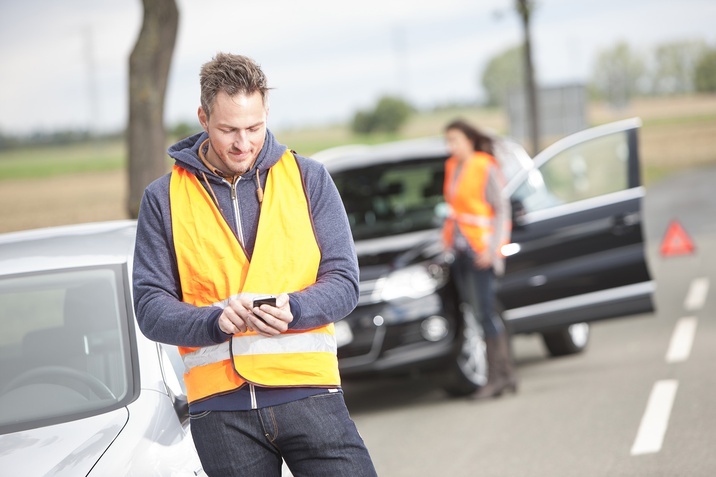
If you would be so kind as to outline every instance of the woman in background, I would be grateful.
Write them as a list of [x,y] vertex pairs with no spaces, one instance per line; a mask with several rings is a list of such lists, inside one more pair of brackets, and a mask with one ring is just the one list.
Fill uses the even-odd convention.
[[446,161],[445,170],[444,196],[449,210],[443,229],[443,238],[447,249],[453,252],[455,258],[452,267],[461,301],[470,305],[482,326],[485,338],[488,366],[488,383],[469,396],[474,399],[498,397],[506,391],[516,392],[517,384],[512,361],[509,336],[501,319],[495,308],[495,278],[504,272],[504,258],[500,251],[501,246],[508,242],[511,229],[510,202],[503,192],[504,179],[493,153],[493,142],[491,138],[463,120],[455,120],[445,128],[446,141],[451,157]]

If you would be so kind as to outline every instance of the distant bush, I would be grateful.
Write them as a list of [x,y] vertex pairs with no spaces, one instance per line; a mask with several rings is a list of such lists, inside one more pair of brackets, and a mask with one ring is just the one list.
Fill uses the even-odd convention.
[[375,108],[371,111],[358,111],[354,116],[352,123],[352,129],[354,133],[361,134],[369,134],[377,132],[382,132],[393,133],[397,132],[400,128],[415,111],[413,107],[407,102],[400,98],[387,96],[380,99]]

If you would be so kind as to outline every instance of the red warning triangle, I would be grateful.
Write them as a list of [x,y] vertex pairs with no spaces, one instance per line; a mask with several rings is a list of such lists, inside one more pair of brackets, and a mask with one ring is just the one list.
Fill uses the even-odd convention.
[[674,219],[669,225],[661,245],[661,256],[667,256],[689,254],[695,250],[694,244],[682,226]]

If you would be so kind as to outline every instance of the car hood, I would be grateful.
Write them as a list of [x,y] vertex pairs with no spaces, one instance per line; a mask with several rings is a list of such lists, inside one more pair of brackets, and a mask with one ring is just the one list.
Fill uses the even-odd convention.
[[389,271],[409,264],[422,257],[436,253],[440,246],[440,229],[435,229],[428,230],[359,241],[355,245],[359,263],[362,281],[375,279]]
[[9,475],[39,475],[56,477],[65,476],[86,476],[97,461],[112,443],[128,420],[128,412],[125,407],[111,412],[70,422],[35,429],[0,435],[0,468]]

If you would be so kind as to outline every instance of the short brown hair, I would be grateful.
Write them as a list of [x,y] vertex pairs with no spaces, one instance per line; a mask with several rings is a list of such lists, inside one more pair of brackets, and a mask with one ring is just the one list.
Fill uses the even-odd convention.
[[201,105],[208,118],[217,95],[222,90],[231,97],[240,93],[249,95],[259,91],[265,107],[267,103],[269,90],[266,77],[258,64],[253,60],[245,56],[225,53],[217,53],[213,59],[202,66],[200,73]]

